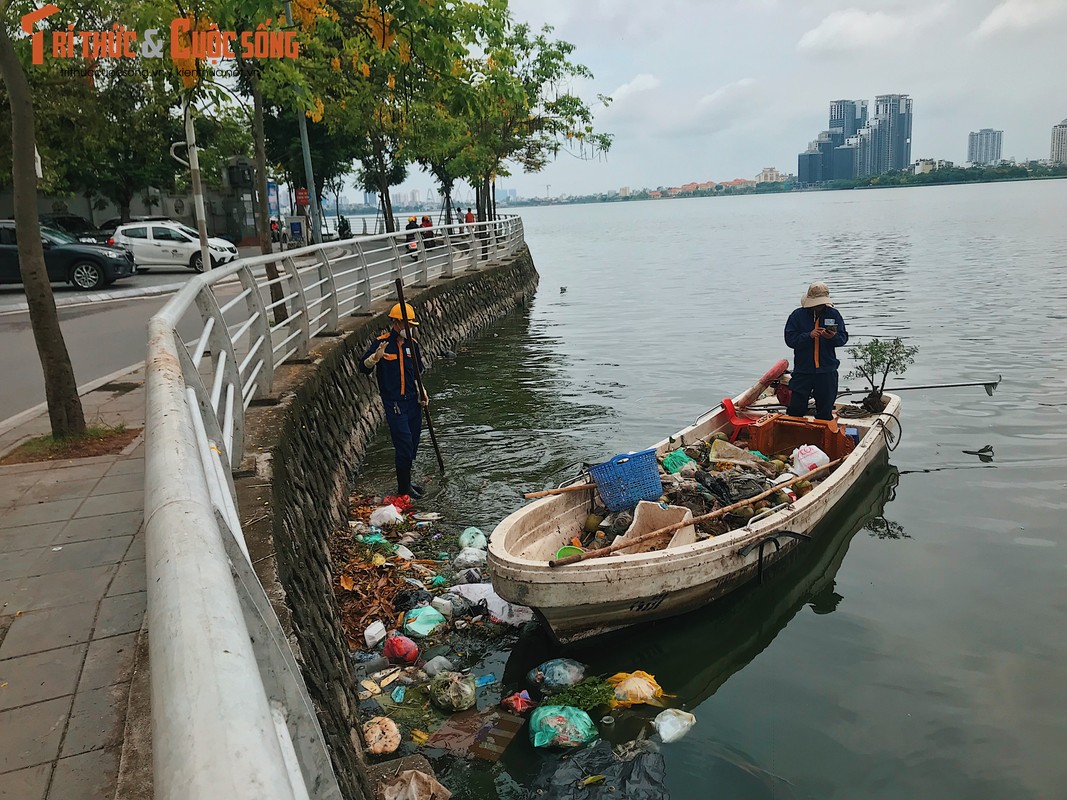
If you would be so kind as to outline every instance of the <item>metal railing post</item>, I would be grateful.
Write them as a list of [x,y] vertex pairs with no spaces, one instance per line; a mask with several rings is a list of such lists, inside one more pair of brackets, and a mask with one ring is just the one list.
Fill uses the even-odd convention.
[[444,230],[444,240],[447,257],[444,273],[444,277],[451,278],[454,276],[455,266],[455,256],[450,231],[447,226]]
[[[390,242],[392,249],[395,266],[395,276],[404,281],[403,268],[403,258],[400,253],[399,247],[396,238],[397,234],[393,234],[390,238]],[[421,249],[421,237],[416,234],[415,239],[418,248]],[[405,247],[405,251],[409,248]]]
[[261,364],[255,378],[256,389],[251,397],[268,395],[272,385],[274,370],[270,321],[266,307],[251,270],[247,267],[242,267],[237,273],[243,288],[248,292],[246,304],[250,318],[255,317],[248,334],[250,350],[256,350]]
[[365,253],[361,244],[356,242],[355,246],[362,275],[363,291],[363,302],[356,301],[358,296],[354,296],[353,301],[353,316],[361,310],[369,311],[372,303],[372,289],[369,265]]
[[336,284],[331,264],[323,249],[318,252],[319,262],[319,275],[320,281],[326,281],[319,285],[320,296],[328,295],[325,300],[328,304],[328,312],[326,317],[327,331],[334,332],[338,330],[339,318],[339,313]]
[[291,289],[297,300],[298,308],[298,314],[288,316],[291,325],[294,317],[297,316],[298,334],[296,341],[296,351],[293,355],[299,358],[307,357],[310,341],[310,327],[309,312],[306,295],[294,258],[290,254],[282,260],[291,285]]
[[204,320],[213,319],[214,323],[209,340],[212,356],[212,388],[210,396],[204,397],[198,392],[202,404],[207,401],[206,416],[210,418],[209,435],[217,436],[220,445],[225,448],[225,457],[231,469],[239,465],[243,451],[243,382],[239,371],[236,353],[228,333],[225,321],[213,292],[209,290],[197,294],[196,303]]
[[419,251],[420,279],[420,284],[425,286],[429,284],[429,249],[426,244],[424,237],[420,236]]

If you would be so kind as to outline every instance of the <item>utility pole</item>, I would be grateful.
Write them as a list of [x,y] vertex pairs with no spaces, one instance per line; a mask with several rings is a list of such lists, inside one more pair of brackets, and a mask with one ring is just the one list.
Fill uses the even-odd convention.
[[[190,171],[195,213],[199,237],[203,271],[213,269],[208,242],[205,208],[200,171],[191,106],[191,92],[183,99],[183,114],[186,136],[186,142],[175,143],[171,148],[171,155],[181,163],[189,167]],[[174,154],[174,149],[185,143],[189,156],[190,161],[186,162]]]
[[[310,152],[307,130],[306,116],[303,111],[298,111],[298,126],[300,135],[305,177],[308,189],[310,224],[313,239],[316,244],[321,243],[321,220]],[[293,21],[290,2],[286,1],[285,6],[286,21],[288,26],[293,26]]]

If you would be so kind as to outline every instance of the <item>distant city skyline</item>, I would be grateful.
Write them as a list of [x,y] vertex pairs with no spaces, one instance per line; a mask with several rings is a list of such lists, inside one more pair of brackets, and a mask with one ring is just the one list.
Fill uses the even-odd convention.
[[972,131],[968,136],[968,162],[978,165],[989,165],[999,163],[1002,158],[1002,149],[1003,131],[984,128],[976,132]]
[[1052,140],[1050,156],[1050,160],[1055,164],[1067,164],[1067,117],[1062,122],[1052,128]]

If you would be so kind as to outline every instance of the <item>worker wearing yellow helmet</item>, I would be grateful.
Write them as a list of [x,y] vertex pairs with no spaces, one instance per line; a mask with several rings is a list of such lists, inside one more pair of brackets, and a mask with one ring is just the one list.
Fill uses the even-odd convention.
[[[389,330],[373,339],[359,362],[359,370],[366,375],[375,373],[394,449],[398,493],[418,499],[422,494],[421,486],[412,483],[411,472],[417,454],[422,428],[422,406],[429,404],[425,391],[420,397],[415,377],[416,360],[420,374],[423,369],[421,349],[415,340],[407,338],[403,312],[398,302],[390,310],[388,316],[392,322]],[[417,326],[415,310],[410,304],[405,304],[408,325]]]

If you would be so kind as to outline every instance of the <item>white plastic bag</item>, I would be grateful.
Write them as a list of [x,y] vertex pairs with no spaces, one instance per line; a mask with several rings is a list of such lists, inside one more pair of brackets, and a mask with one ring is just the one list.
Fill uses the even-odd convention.
[[495,593],[491,584],[479,583],[481,584],[464,584],[453,586],[449,589],[450,593],[461,596],[475,604],[484,599],[491,615],[507,625],[520,626],[534,619],[533,610],[525,606],[511,604]]
[[453,565],[455,569],[459,570],[476,567],[480,567],[486,564],[487,560],[487,555],[486,551],[471,547],[462,549],[454,560]]
[[463,549],[471,548],[484,550],[487,546],[487,540],[483,532],[479,529],[475,527],[469,527],[463,531],[458,540],[459,546]]
[[695,725],[696,719],[694,715],[678,709],[671,708],[663,711],[657,715],[653,722],[656,732],[665,743],[670,743],[680,739]]
[[373,649],[386,638],[386,630],[384,624],[379,621],[375,621],[365,630],[364,635],[366,644],[369,649]]
[[805,475],[809,472],[830,463],[830,457],[815,445],[803,445],[792,452],[793,464],[791,471],[797,476]]
[[371,514],[370,521],[371,526],[381,528],[391,527],[404,521],[404,516],[392,505],[386,505],[375,509]]

